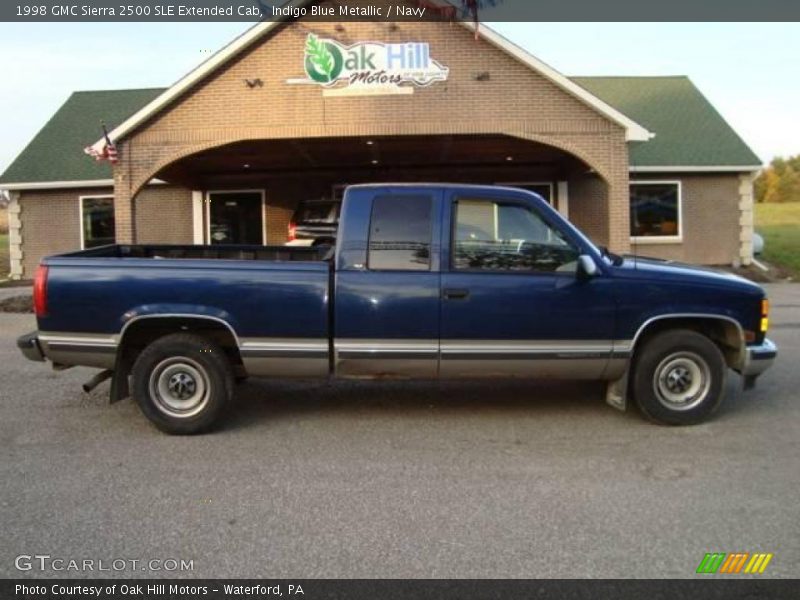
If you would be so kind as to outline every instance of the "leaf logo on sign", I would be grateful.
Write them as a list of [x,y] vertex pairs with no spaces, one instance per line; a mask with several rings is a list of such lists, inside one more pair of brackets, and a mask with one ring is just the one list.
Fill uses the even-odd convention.
[[308,77],[317,82],[326,84],[335,81],[338,77],[341,70],[342,62],[342,58],[341,53],[337,47],[331,43],[322,41],[314,34],[309,34],[306,41],[305,50],[305,69]]

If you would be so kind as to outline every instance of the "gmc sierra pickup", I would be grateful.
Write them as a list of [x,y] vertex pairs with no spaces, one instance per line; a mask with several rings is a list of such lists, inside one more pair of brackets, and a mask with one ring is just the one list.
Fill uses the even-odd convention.
[[723,399],[728,368],[739,372],[746,388],[773,363],[778,350],[766,337],[768,305],[763,288],[730,274],[662,261],[618,256],[596,246],[537,195],[518,189],[482,185],[354,185],[346,190],[336,248],[311,249],[294,247],[114,245],[45,258],[35,276],[34,301],[39,330],[18,339],[18,346],[30,360],[50,360],[57,369],[80,365],[104,369],[85,386],[85,390],[110,377],[112,402],[131,395],[154,425],[168,433],[193,433],[211,428],[232,398],[237,377],[436,378],[529,377],[605,380],[607,402],[623,410],[630,398],[652,420],[668,424],[695,424],[711,415]]

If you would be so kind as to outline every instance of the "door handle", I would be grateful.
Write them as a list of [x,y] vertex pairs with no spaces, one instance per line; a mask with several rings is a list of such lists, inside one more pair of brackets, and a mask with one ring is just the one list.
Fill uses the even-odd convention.
[[461,299],[466,299],[469,295],[469,290],[465,289],[445,288],[443,291],[443,297],[450,300]]

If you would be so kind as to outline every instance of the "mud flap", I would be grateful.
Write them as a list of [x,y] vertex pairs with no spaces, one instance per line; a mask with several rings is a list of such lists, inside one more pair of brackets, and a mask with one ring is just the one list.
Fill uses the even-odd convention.
[[621,411],[625,411],[627,407],[627,399],[629,372],[626,368],[625,372],[619,379],[608,382],[606,393],[606,402],[611,406]]
[[118,352],[116,360],[110,388],[109,399],[111,405],[130,396],[129,383],[129,379],[131,367],[131,362],[124,352]]

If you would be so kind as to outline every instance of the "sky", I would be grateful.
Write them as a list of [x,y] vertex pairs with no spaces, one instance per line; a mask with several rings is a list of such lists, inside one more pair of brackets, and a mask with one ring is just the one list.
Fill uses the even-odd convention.
[[[800,23],[493,23],[492,27],[565,75],[688,75],[764,162],[776,156],[800,154]],[[4,170],[73,91],[168,86],[251,25],[246,23],[0,23],[0,172]]]

